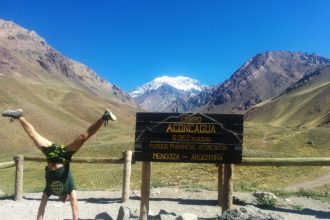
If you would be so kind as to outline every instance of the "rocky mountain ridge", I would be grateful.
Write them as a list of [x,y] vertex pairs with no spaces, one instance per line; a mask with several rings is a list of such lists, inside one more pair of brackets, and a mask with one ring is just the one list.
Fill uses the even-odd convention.
[[277,96],[251,108],[246,114],[246,119],[263,124],[269,123],[275,126],[311,127],[330,127],[330,65],[329,65],[306,75],[281,93],[281,94]]
[[[52,82],[57,81],[89,91],[101,96],[107,97],[109,96],[117,99],[123,102],[134,105],[134,103],[130,96],[116,86],[103,79],[90,68],[83,64],[68,58],[64,56],[46,43],[47,42],[34,31],[28,30],[15,24],[14,22],[2,20],[0,18],[0,55],[1,63],[0,70],[4,75],[13,74],[20,75],[39,81],[45,81],[49,84],[49,79],[45,75],[52,75]],[[25,67],[29,65],[29,69]]]
[[278,95],[287,88],[307,74],[324,67],[330,64],[330,59],[325,58],[317,55],[298,52],[295,53],[287,51],[266,51],[268,52],[258,54],[245,63],[226,81],[208,89],[203,90],[200,94],[192,97],[185,102],[181,100],[177,100],[170,105],[165,111],[183,112],[192,111],[220,113],[242,113],[255,105]]

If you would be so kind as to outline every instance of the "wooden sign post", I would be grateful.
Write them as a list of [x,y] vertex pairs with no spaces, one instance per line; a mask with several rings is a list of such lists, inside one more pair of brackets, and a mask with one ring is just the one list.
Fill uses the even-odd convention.
[[[135,148],[134,157],[134,161],[152,162],[176,162],[199,163],[230,164],[236,164],[241,162],[242,158],[243,128],[243,115],[223,114],[178,113],[137,113],[136,118]],[[145,174],[146,170],[150,169],[150,165],[143,163],[143,167],[142,184],[151,185],[146,181],[150,181],[150,174]],[[147,210],[140,210],[140,219],[147,219]],[[141,193],[148,194],[144,186],[141,186]],[[145,204],[140,207],[148,210],[149,205]],[[144,203],[150,201],[143,198]]]
[[148,219],[149,207],[150,188],[150,180],[151,162],[143,162],[142,165],[142,174],[141,193],[140,212],[140,219],[142,220],[146,220]]

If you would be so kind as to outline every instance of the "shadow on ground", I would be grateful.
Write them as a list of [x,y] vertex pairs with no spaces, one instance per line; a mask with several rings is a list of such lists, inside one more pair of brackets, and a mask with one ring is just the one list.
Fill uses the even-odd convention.
[[[113,203],[121,203],[121,198],[81,198],[83,199],[78,198],[78,201],[84,201],[88,203],[106,204]],[[52,196],[47,200],[52,201],[61,201],[56,197]],[[37,201],[38,199],[40,202],[40,198],[36,198],[24,197],[25,200],[33,200]],[[11,197],[7,197],[6,199],[14,200],[13,199],[15,198]],[[1,197],[0,199],[1,200],[6,200]]]
[[330,212],[325,211],[315,210],[307,208],[301,209],[302,210],[297,210],[281,207],[268,208],[260,207],[256,206],[259,208],[265,210],[275,211],[279,212],[296,214],[310,216],[312,216],[318,219],[330,219]]
[[0,197],[0,200],[14,200],[14,196],[2,196],[4,197]]
[[[153,201],[166,201],[177,202],[178,204],[187,205],[198,205],[196,206],[204,205],[215,206],[218,204],[217,201],[218,200],[209,200],[195,199],[191,199],[173,198],[151,198],[148,200]],[[130,197],[131,200],[140,200],[140,197]]]

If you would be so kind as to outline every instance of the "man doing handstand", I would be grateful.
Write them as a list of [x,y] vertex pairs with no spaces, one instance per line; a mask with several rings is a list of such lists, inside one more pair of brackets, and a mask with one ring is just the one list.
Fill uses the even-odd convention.
[[23,116],[23,110],[19,109],[15,110],[8,110],[3,112],[1,116],[10,117],[13,122],[16,118],[20,123],[25,131],[32,140],[39,150],[40,149],[47,159],[47,164],[45,171],[46,186],[43,192],[37,216],[37,220],[42,220],[44,216],[45,210],[49,196],[52,195],[59,196],[59,199],[63,202],[70,200],[72,211],[73,220],[78,220],[78,211],[76,190],[74,181],[70,169],[70,163],[72,155],[77,152],[88,139],[98,131],[102,124],[107,125],[109,120],[115,121],[116,117],[110,110],[106,110],[100,119],[99,119],[88,128],[86,132],[81,134],[74,140],[70,143],[66,145],[57,144],[50,141],[38,133],[35,129]]

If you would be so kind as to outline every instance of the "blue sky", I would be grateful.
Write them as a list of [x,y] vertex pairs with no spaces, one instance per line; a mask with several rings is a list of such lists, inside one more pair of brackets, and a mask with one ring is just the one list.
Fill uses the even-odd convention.
[[34,30],[52,46],[64,55],[85,64],[93,69],[102,77],[115,84],[126,91],[150,81],[156,77],[164,75],[175,76],[182,75],[194,78],[205,84],[214,85],[222,82],[227,79],[245,62],[258,53],[270,50],[287,50],[295,52],[302,52],[313,53],[330,58],[330,1],[324,0],[186,0],[95,0],[91,1],[85,0],[74,1],[66,0],[49,1],[45,0],[1,0],[0,13],[0,18],[13,21],[23,27]]

